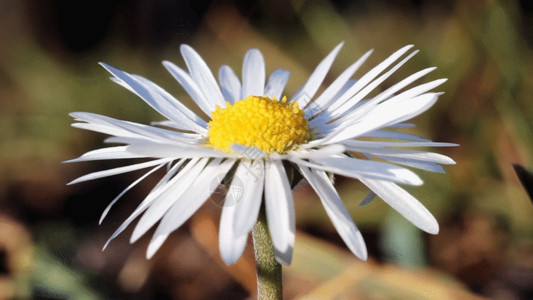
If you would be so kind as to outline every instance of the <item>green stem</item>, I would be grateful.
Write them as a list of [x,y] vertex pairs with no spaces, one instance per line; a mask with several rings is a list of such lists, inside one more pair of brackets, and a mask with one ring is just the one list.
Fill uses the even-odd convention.
[[277,300],[282,299],[282,268],[275,258],[274,249],[267,224],[264,205],[262,205],[257,222],[254,227],[252,232],[255,255],[256,260],[257,274],[258,300],[269,300],[273,299]]

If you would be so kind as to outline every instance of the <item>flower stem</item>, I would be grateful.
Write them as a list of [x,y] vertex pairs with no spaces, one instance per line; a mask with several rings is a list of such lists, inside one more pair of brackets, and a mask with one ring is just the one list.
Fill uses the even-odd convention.
[[261,300],[282,299],[282,268],[275,258],[274,249],[267,225],[264,204],[263,204],[260,211],[257,222],[254,227],[252,232],[254,249],[255,253],[257,272],[257,277],[258,299]]

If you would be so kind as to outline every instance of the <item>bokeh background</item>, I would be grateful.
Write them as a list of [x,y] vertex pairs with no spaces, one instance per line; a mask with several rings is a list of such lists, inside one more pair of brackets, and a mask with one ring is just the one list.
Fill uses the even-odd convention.
[[96,64],[101,61],[154,80],[189,105],[191,100],[160,64],[163,59],[184,65],[179,53],[179,44],[191,44],[204,58],[215,73],[225,63],[240,71],[243,56],[249,47],[258,47],[265,55],[268,73],[279,67],[292,71],[286,93],[290,96],[303,83],[319,61],[340,41],[346,42],[326,81],[330,82],[369,48],[376,50],[359,75],[400,47],[413,43],[421,51],[386,82],[383,88],[425,67],[438,66],[424,81],[445,77],[449,79],[440,89],[445,93],[431,110],[416,119],[417,127],[408,130],[438,141],[459,143],[460,147],[435,150],[456,159],[457,165],[447,167],[447,175],[419,171],[426,185],[407,189],[435,214],[441,226],[440,234],[432,237],[416,229],[379,199],[364,207],[358,206],[368,190],[354,180],[338,177],[336,184],[352,216],[363,232],[369,249],[370,261],[362,262],[351,255],[338,236],[314,193],[305,183],[295,188],[297,228],[294,263],[284,269],[284,291],[286,298],[331,299],[469,299],[480,296],[498,299],[533,299],[533,206],[515,174],[511,164],[532,165],[533,151],[533,4],[529,1],[478,0],[458,1],[419,1],[397,0],[322,1],[308,0],[276,1],[82,0],[4,0],[0,2],[0,299],[239,299],[255,297],[255,269],[251,245],[237,264],[227,268],[218,254],[217,231],[220,209],[214,195],[186,225],[176,231],[151,261],[144,258],[149,236],[130,246],[128,230],[101,252],[106,240],[150,190],[158,176],[150,178],[123,197],[100,227],[97,222],[105,206],[124,188],[141,175],[137,172],[72,186],[64,184],[85,173],[121,165],[113,161],[67,164],[60,163],[102,146],[103,135],[70,128],[69,111],[87,111],[144,123],[162,118],[132,94],[108,80],[108,73]]

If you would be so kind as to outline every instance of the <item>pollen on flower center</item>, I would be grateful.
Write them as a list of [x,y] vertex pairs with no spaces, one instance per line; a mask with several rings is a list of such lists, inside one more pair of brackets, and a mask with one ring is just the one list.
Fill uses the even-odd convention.
[[274,153],[284,154],[307,141],[310,135],[307,120],[304,116],[305,112],[294,102],[288,102],[286,96],[280,101],[266,97],[250,96],[232,105],[228,102],[226,108],[217,107],[212,114],[212,121],[209,122],[208,137],[209,143],[215,148],[229,153],[231,144],[240,144],[246,146],[252,146],[260,149],[267,154]]

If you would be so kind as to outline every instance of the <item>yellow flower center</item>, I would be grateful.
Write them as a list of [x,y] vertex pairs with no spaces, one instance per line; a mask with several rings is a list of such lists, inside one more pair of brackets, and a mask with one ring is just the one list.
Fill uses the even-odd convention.
[[217,107],[212,114],[212,119],[209,123],[208,136],[209,142],[214,148],[231,153],[230,146],[236,144],[258,148],[267,154],[274,153],[284,154],[307,141],[310,135],[307,121],[304,117],[305,112],[299,108],[296,102],[288,102],[286,96],[280,101],[266,97],[250,96],[233,104],[226,103],[226,108]]

